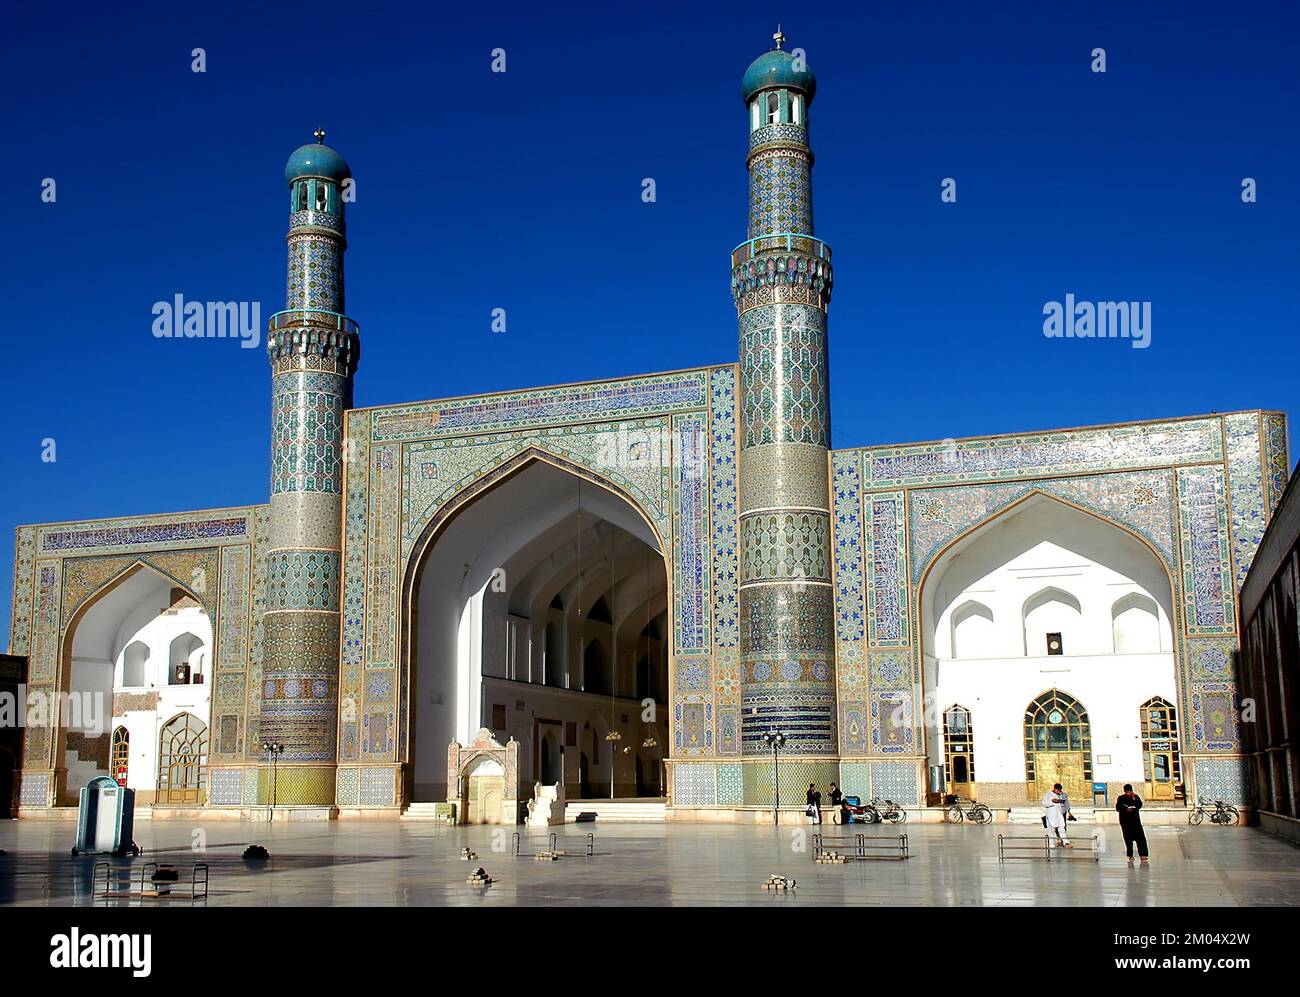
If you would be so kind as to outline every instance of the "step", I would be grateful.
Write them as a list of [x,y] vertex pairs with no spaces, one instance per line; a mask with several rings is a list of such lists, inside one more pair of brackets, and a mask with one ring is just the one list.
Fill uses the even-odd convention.
[[435,802],[412,802],[402,813],[400,819],[405,820],[414,820],[433,821],[437,819],[436,812],[439,804]]
[[[1030,806],[1011,807],[1007,823],[1014,824],[1036,824],[1041,827],[1045,809],[1041,806],[1028,805]],[[1086,824],[1097,824],[1095,812],[1092,808],[1077,807],[1071,810],[1077,821],[1069,823]]]
[[580,814],[595,814],[598,822],[666,822],[666,802],[662,801],[579,800],[566,803],[565,812],[565,822],[575,822]]

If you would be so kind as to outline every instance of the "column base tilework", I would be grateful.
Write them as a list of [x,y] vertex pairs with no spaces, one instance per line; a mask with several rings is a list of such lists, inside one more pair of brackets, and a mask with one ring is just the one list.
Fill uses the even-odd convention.
[[290,762],[334,761],[336,746],[339,618],[333,613],[276,612],[266,614],[264,636],[265,658],[262,679],[261,737],[285,744],[283,761]]
[[840,787],[846,795],[856,795],[865,801],[875,797],[886,799],[905,805],[919,805],[923,797],[919,781],[918,761],[899,759],[886,761],[846,760],[842,763]]
[[303,766],[279,764],[273,773],[271,765],[262,766],[257,770],[257,804],[269,804],[272,800],[274,790],[274,801],[277,806],[332,806],[335,801],[335,784],[336,774],[334,765]]
[[832,589],[828,586],[793,583],[741,587],[741,747],[743,756],[763,756],[769,752],[761,737],[770,730],[780,730],[789,738],[783,752],[787,755],[832,755],[837,752],[833,643]]
[[1245,759],[1237,757],[1221,758],[1198,757],[1190,759],[1195,775],[1194,790],[1196,799],[1219,800],[1234,806],[1253,806],[1248,764]]
[[362,767],[340,767],[337,772],[337,783],[336,802],[339,807],[367,807],[392,808],[398,805],[397,787],[401,781],[401,766],[366,766]]
[[[813,783],[822,794],[825,805],[831,782],[841,783],[840,761],[835,759],[788,758],[781,756],[777,768],[777,777],[781,807],[805,805],[808,786]],[[773,789],[774,774],[770,750],[766,759],[747,759],[742,765],[743,804],[747,806],[772,806],[774,802]]]

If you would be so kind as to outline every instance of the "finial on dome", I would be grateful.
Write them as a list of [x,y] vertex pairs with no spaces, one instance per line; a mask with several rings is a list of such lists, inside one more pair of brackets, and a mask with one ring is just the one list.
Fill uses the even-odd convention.
[[775,49],[780,50],[785,39],[785,37],[781,29],[780,23],[779,23],[776,31],[772,37],[775,43]]
[[317,144],[323,144],[326,133],[323,129],[317,128],[313,134],[316,140]]

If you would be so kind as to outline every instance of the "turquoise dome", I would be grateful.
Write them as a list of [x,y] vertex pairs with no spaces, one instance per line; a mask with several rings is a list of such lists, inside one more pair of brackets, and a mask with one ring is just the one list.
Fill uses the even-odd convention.
[[746,105],[759,90],[781,85],[803,92],[810,105],[817,89],[815,76],[807,66],[801,70],[795,69],[793,56],[788,52],[774,48],[759,57],[747,68],[742,81],[742,94]]
[[318,142],[301,146],[291,155],[286,165],[285,172],[286,181],[291,184],[297,179],[304,176],[319,176],[340,182],[351,176],[349,167],[345,160],[333,149]]

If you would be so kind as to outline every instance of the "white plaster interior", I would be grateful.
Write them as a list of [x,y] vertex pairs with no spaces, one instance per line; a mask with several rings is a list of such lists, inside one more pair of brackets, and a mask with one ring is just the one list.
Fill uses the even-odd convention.
[[[160,730],[166,722],[180,713],[192,713],[207,725],[209,718],[212,627],[206,611],[188,596],[173,600],[175,584],[147,567],[141,567],[93,604],[77,623],[72,638],[71,681],[67,730],[91,735],[109,734],[123,726],[129,735],[128,787],[148,791],[156,789]],[[106,769],[72,751],[66,752],[69,790],[75,791],[96,775],[110,775]],[[189,683],[178,682],[176,665],[189,665]],[[126,709],[149,701],[155,704],[148,709]]]
[[[521,792],[527,799],[533,779],[564,779],[568,798],[610,795],[612,757],[615,795],[660,795],[667,737],[668,607],[664,562],[656,537],[639,513],[619,496],[539,460],[518,471],[462,509],[434,539],[417,583],[413,674],[415,791],[417,801],[446,798],[446,748],[452,739],[468,744],[480,726],[490,728],[502,743],[512,736],[519,742]],[[565,747],[567,725],[573,725],[577,743]],[[612,721],[623,740],[606,742]]]
[[[1023,733],[1025,711],[1033,699],[1048,689],[1058,688],[1083,703],[1092,727],[1093,781],[1141,783],[1144,772],[1140,736],[1140,705],[1155,696],[1177,703],[1171,619],[1172,600],[1167,572],[1149,548],[1128,533],[1097,518],[1043,496],[1034,496],[970,534],[944,554],[926,579],[921,598],[927,741],[930,766],[943,764],[942,712],[957,703],[970,710],[974,736],[976,782],[1017,783],[1026,779]],[[1047,634],[1061,634],[1062,655],[1047,654]]]

